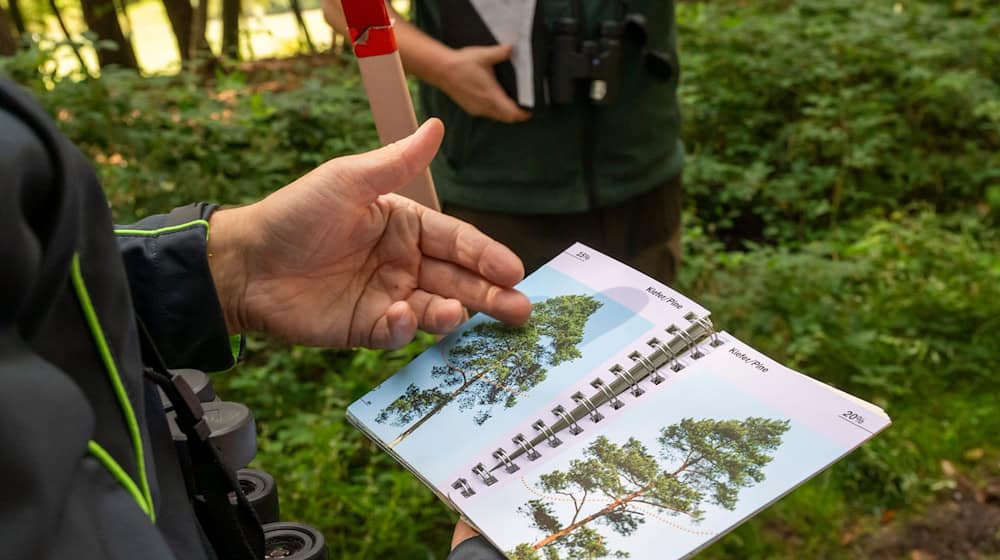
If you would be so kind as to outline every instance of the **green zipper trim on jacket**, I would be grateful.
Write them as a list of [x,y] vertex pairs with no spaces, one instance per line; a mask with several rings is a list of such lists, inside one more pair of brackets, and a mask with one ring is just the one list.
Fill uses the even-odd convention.
[[[155,514],[153,510],[153,503],[146,473],[142,441],[137,420],[123,384],[84,281],[80,266],[79,253],[74,253],[71,265],[71,279],[84,315],[90,329],[99,353],[103,361],[116,397],[123,413],[136,455],[137,466],[142,490],[141,495],[137,493],[132,494],[155,523]],[[121,481],[121,476],[129,476],[115,463],[121,473],[115,476]],[[136,486],[131,480],[132,486]]]
[[153,519],[155,516],[151,508],[147,503],[145,498],[135,483],[125,471],[104,448],[99,445],[96,441],[90,440],[88,443],[88,449],[93,456],[97,459],[132,496],[146,515]]
[[[200,225],[205,227],[205,240],[208,241],[210,233],[210,229],[209,222],[205,219],[197,219],[182,224],[174,225],[152,230],[128,229],[114,229],[115,235],[126,235],[145,236],[150,237],[158,235],[182,230],[195,226]],[[238,363],[238,351],[233,348],[238,348],[242,343],[239,339],[244,335],[234,335],[231,337],[230,350],[234,357],[233,361],[233,365],[223,370],[212,372],[204,372],[209,375],[226,373],[232,371]],[[235,347],[232,339],[236,338]]]
[[114,232],[117,235],[127,235],[154,236],[166,233],[183,230],[198,225],[203,225],[206,229],[206,241],[208,238],[209,222],[204,219],[199,219],[181,224],[174,225],[152,230],[132,229],[115,229]]

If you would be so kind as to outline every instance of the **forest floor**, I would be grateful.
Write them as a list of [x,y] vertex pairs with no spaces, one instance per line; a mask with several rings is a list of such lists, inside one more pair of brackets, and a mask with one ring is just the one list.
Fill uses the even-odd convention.
[[[960,473],[946,460],[941,468],[948,477],[948,484],[941,491],[938,500],[918,515],[905,519],[892,520],[865,538],[861,545],[865,552],[864,557],[879,560],[907,558],[911,560],[944,560],[949,559],[990,560],[1000,559],[1000,476],[995,464],[993,469],[982,468],[969,474]],[[845,540],[849,540],[851,535],[845,535]]]

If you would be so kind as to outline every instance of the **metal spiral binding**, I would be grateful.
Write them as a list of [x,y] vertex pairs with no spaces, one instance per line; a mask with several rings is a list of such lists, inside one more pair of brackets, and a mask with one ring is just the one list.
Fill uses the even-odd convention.
[[531,461],[533,461],[540,457],[541,455],[527,439],[524,435],[519,433],[512,440],[514,444],[521,448],[527,458]]
[[590,385],[595,388],[600,390],[608,397],[608,401],[614,410],[618,410],[624,406],[624,402],[619,399],[618,395],[614,393],[606,383],[599,377],[591,381]]
[[499,448],[492,454],[495,459],[500,460],[505,466],[505,470],[509,473],[513,473],[519,470],[519,467],[512,461],[503,448]]
[[538,420],[531,425],[535,430],[540,432],[545,435],[550,447],[556,447],[562,444],[562,442],[550,428],[542,420]]
[[575,403],[584,405],[589,411],[589,415],[592,422],[596,423],[603,419],[604,417],[584,394],[578,391],[571,396],[572,399]]
[[[617,364],[608,370],[617,376],[625,379],[631,386],[629,392],[636,397],[641,396],[645,391],[639,387],[637,382],[631,374],[620,365]],[[640,361],[643,357],[637,352],[633,352],[628,357],[634,361]]]
[[488,486],[490,486],[498,482],[498,480],[486,467],[483,463],[479,463],[472,469],[472,473],[482,479],[484,483]]
[[[705,355],[700,344],[707,342],[707,347],[715,348],[724,344],[708,316],[699,317],[692,312],[683,316],[690,324],[686,329],[672,323],[663,330],[673,338],[664,342],[653,336],[646,343],[650,350],[646,354],[634,350],[626,356],[634,363],[629,369],[617,364],[608,369],[615,377],[610,383],[596,376],[589,384],[595,391],[589,398],[580,390],[570,396],[575,406],[570,409],[559,404],[551,411],[558,419],[551,426],[540,418],[531,425],[537,434],[530,439],[520,432],[511,440],[516,447],[509,453],[500,447],[491,454],[497,462],[492,468],[479,463],[471,469],[472,474],[488,487],[498,482],[494,472],[501,469],[511,474],[519,470],[516,460],[522,456],[533,462],[543,456],[536,447],[545,441],[552,449],[564,443],[557,434],[564,430],[575,436],[585,431],[579,422],[585,417],[595,424],[606,418],[599,409],[606,404],[613,410],[619,410],[627,404],[620,397],[626,392],[637,398],[646,392],[638,383],[647,379],[655,386],[666,380],[661,371],[679,372],[688,365],[680,356],[685,353],[695,361]],[[459,478],[450,486],[466,498],[475,495],[476,491],[466,478]]]
[[465,478],[459,478],[450,486],[454,489],[459,491],[463,497],[470,497],[476,493],[475,491]]
[[709,316],[700,317],[697,322],[703,326],[708,331],[709,345],[714,348],[720,346],[725,343],[720,338],[717,331],[714,329],[714,325]]
[[704,354],[700,350],[698,346],[696,341],[685,331],[681,331],[677,334],[686,341],[688,347],[691,351],[690,355],[692,359],[697,359],[701,358]]
[[[647,345],[651,347],[654,351],[659,349],[663,353],[669,356],[667,364],[674,358],[674,353],[670,350],[669,346],[663,343],[657,338],[654,337],[647,341]],[[650,380],[654,385],[658,385],[666,379],[660,373],[660,368],[655,368],[650,371]],[[652,362],[646,358],[646,360],[652,367]]]
[[568,426],[569,432],[573,435],[578,435],[583,432],[583,428],[581,428],[574,417],[561,405],[559,405],[552,410],[553,415],[554,414],[562,420],[565,421]]

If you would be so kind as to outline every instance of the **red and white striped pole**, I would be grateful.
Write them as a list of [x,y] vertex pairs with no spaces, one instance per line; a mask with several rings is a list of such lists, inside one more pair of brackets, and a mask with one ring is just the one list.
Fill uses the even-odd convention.
[[[369,100],[380,142],[384,145],[397,141],[415,132],[417,128],[417,120],[398,49],[392,24],[384,0],[342,0],[342,5],[353,48],[359,64],[363,85]],[[441,210],[430,171],[428,168],[398,193],[436,210]]]

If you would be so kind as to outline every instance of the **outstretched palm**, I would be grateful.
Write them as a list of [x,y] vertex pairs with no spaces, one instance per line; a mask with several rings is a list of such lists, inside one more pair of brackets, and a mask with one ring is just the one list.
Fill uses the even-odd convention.
[[509,288],[523,275],[523,267],[510,251],[468,225],[389,192],[402,187],[429,163],[441,139],[440,123],[432,120],[412,137],[376,152],[332,160],[253,206],[215,213],[214,220],[241,230],[242,245],[227,255],[241,260],[245,275],[234,305],[227,305],[227,318],[235,329],[266,330],[300,343],[339,346],[395,347],[411,339],[417,327],[433,332],[446,332],[461,322],[463,304],[510,322],[523,322],[531,309],[526,297]]

